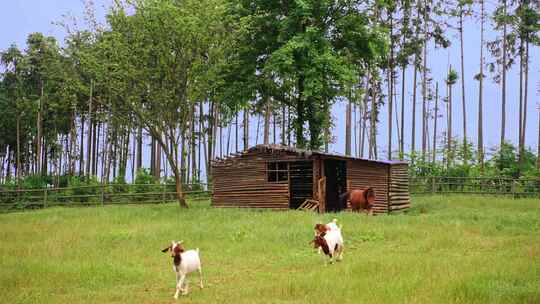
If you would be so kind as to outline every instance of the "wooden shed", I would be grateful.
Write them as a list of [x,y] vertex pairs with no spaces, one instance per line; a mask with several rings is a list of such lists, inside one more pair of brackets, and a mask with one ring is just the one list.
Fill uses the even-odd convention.
[[410,199],[408,185],[408,163],[400,161],[378,161],[304,150],[278,145],[258,145],[226,158],[212,161],[213,184],[212,205],[216,207],[233,207],[285,209],[297,209],[307,198],[319,201],[319,212],[337,212],[350,208],[339,201],[339,196],[349,189],[362,189],[369,186],[374,188],[376,194],[375,213],[390,213],[404,210],[410,207]]

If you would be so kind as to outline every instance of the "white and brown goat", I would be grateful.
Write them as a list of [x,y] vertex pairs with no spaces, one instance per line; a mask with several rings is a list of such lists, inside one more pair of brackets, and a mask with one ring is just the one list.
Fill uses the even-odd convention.
[[170,251],[171,255],[173,259],[173,269],[176,275],[176,291],[174,297],[176,299],[178,298],[180,291],[182,295],[186,295],[188,292],[188,284],[186,278],[187,274],[195,271],[199,271],[200,286],[201,290],[203,287],[202,270],[201,263],[199,255],[199,249],[191,250],[185,250],[182,245],[181,246],[182,241],[178,242],[172,241],[170,246],[162,250],[162,252],[166,252]]
[[335,218],[332,222],[325,225],[317,224],[315,227],[315,236],[311,243],[314,243],[314,248],[318,249],[319,254],[321,250],[330,257],[330,261],[331,263],[335,260],[339,261],[343,259],[343,239],[341,231],[341,227],[338,227]]

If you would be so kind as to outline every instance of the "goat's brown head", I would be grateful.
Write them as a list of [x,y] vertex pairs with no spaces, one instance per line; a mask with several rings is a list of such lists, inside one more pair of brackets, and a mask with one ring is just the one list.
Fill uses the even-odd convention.
[[324,237],[326,234],[326,232],[322,232],[324,233],[317,234],[314,238],[311,243],[313,243],[315,249],[319,248],[320,247],[326,255],[330,255],[330,252],[329,247]]
[[172,258],[173,256],[174,263],[175,265],[179,265],[181,261],[181,255],[185,250],[182,245],[181,246],[182,241],[178,242],[174,241],[173,240],[169,246],[169,247],[163,249],[162,252],[166,252],[170,251],[171,255]]
[[315,236],[320,234],[325,233],[327,232],[328,228],[325,224],[317,223],[314,228],[315,234]]

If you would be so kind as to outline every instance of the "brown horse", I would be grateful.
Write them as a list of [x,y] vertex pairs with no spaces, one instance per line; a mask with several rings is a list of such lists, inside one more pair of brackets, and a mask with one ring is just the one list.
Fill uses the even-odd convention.
[[346,205],[347,200],[350,201],[351,208],[353,212],[358,212],[362,211],[368,213],[366,214],[373,215],[373,207],[375,203],[375,199],[376,197],[373,188],[369,187],[363,190],[355,189],[348,191],[341,195],[340,199],[343,201],[344,200],[343,204]]

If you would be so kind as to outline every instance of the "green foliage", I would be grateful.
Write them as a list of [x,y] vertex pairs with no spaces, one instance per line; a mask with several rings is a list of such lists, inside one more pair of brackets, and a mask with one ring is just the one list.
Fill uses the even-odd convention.
[[131,189],[136,193],[142,193],[155,191],[159,192],[162,189],[159,184],[159,181],[156,181],[155,177],[151,175],[147,168],[141,168],[136,172],[135,185]]
[[96,176],[85,177],[72,176],[69,180],[69,188],[65,191],[65,195],[71,195],[74,196],[67,201],[80,202],[99,202],[101,199],[101,184]]
[[458,79],[458,75],[456,71],[454,69],[450,69],[447,76],[446,83],[451,86],[452,85],[454,85]]
[[[387,52],[389,36],[385,28],[379,25],[378,20],[368,15],[369,9],[359,9],[364,5],[357,1],[294,1],[284,5],[277,1],[259,1],[249,2],[238,0],[230,2],[229,12],[233,17],[233,23],[240,25],[232,47],[237,51],[232,54],[233,58],[225,67],[224,72],[226,79],[230,79],[221,90],[227,96],[239,97],[242,103],[255,97],[264,101],[270,97],[292,106],[297,146],[320,150],[323,144],[324,129],[331,126],[329,118],[331,106],[339,96],[349,95],[350,84],[364,74],[367,67],[374,66],[383,61]],[[306,141],[304,129],[308,123],[309,142]],[[376,3],[369,2],[366,7],[377,7]]]

